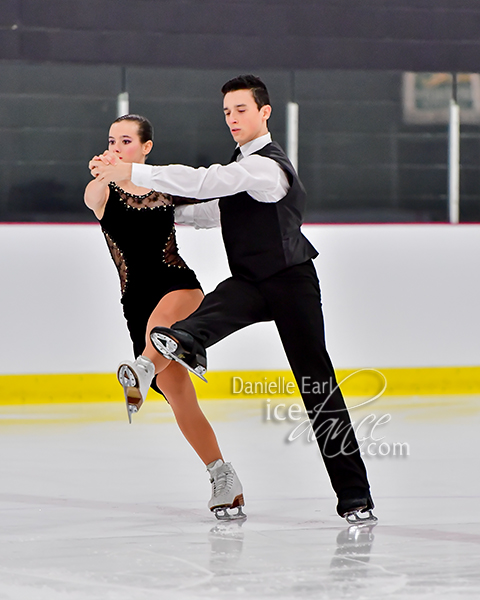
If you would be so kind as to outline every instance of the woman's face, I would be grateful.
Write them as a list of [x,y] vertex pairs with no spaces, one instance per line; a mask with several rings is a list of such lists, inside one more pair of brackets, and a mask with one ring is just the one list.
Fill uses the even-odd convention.
[[119,157],[119,159],[127,162],[144,163],[146,157],[150,151],[153,145],[151,141],[142,144],[138,134],[139,124],[135,121],[124,120],[119,122],[113,123],[110,128],[109,135],[109,150]]

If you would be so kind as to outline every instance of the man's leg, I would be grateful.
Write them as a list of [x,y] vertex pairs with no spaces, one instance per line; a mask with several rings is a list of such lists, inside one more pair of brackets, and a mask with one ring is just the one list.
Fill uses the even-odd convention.
[[313,263],[309,262],[286,270],[260,283],[260,289],[268,300],[269,306],[278,329],[283,345],[309,415],[334,490],[341,498],[342,492],[354,488],[368,490],[369,486],[365,467],[361,457],[349,415],[340,390],[337,386],[334,370],[325,345],[323,316],[321,306],[319,285]]
[[198,309],[186,319],[175,323],[171,328],[182,330],[191,334],[204,348],[208,348],[229,335],[253,323],[273,320],[265,300],[258,290],[256,284],[234,278],[229,278],[219,284],[215,290],[205,296]]
[[203,378],[203,373],[206,368],[206,349],[232,333],[256,322],[267,321],[272,319],[265,300],[254,284],[233,278],[229,278],[218,285],[214,291],[206,295],[199,308],[186,319],[173,324],[171,328],[157,327],[151,331],[150,336],[156,349],[167,357],[176,360]]

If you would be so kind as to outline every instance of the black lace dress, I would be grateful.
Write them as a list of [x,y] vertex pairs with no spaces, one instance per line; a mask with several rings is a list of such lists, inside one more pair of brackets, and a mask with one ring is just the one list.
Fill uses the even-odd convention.
[[123,309],[136,357],[141,354],[145,347],[146,331],[148,319],[162,297],[173,290],[202,288],[195,275],[179,255],[175,235],[173,197],[154,191],[141,196],[128,193],[114,184],[110,184],[110,194],[100,223],[113,259],[119,272]]

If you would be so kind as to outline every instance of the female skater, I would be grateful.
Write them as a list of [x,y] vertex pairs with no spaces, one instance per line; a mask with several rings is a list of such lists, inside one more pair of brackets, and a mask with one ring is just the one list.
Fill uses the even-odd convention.
[[[203,298],[203,293],[194,272],[188,267],[178,253],[174,224],[174,197],[134,185],[130,180],[110,183],[100,176],[89,183],[85,191],[85,202],[98,219],[120,276],[123,310],[133,344],[135,361],[125,361],[118,367],[117,376],[124,389],[129,420],[142,406],[150,386],[165,396],[171,407],[181,431],[207,467],[212,485],[212,497],[207,505],[219,519],[244,517],[241,508],[244,504],[241,484],[231,464],[224,462],[213,430],[200,408],[187,370],[179,364],[166,360],[153,347],[147,333],[155,326],[169,327],[174,323],[185,318],[198,308]],[[153,130],[149,121],[138,115],[126,115],[115,120],[110,128],[107,155],[113,153],[117,159],[128,162],[144,163],[153,146]],[[95,156],[89,163],[90,168],[102,161],[102,156]],[[230,513],[227,509],[236,507],[238,512]]]

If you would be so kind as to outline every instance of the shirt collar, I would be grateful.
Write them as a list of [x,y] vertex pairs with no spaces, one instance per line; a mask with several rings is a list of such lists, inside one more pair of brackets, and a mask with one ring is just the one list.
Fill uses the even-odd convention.
[[242,145],[240,149],[242,157],[248,156],[259,150],[265,146],[272,141],[271,135],[268,131],[268,133]]

